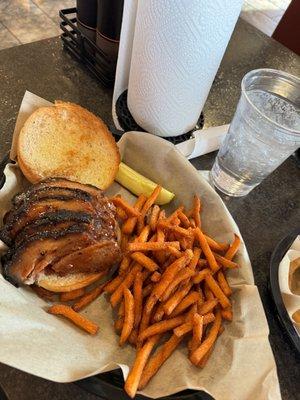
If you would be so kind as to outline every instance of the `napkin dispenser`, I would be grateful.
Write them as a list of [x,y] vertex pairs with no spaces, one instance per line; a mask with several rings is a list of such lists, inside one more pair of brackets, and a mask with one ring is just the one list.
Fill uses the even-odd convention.
[[[176,0],[124,0],[123,16],[113,98],[112,112],[115,125],[120,130],[125,130],[117,116],[116,103],[121,95],[128,89],[128,107],[136,123],[146,131],[165,138],[184,134],[194,129],[209,92],[211,86],[240,12],[242,0],[226,0],[210,2],[203,0],[191,0],[187,2]],[[213,150],[221,141],[214,139]],[[222,128],[224,136],[228,126]],[[195,131],[193,141],[198,136]],[[187,153],[187,149],[183,149],[183,153]]]

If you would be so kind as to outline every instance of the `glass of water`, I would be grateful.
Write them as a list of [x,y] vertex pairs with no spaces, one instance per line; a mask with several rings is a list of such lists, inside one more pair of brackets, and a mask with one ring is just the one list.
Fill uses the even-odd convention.
[[210,174],[214,185],[225,194],[232,196],[243,196],[247,194],[274,170],[300,146],[300,79],[284,72],[270,69],[261,69],[251,71],[243,78],[241,86],[242,90],[239,102],[228,132],[221,146]]

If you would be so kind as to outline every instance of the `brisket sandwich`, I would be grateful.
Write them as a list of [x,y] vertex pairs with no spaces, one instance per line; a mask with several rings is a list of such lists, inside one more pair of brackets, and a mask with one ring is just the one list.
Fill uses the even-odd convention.
[[103,272],[108,270],[120,260],[121,254],[118,237],[119,233],[115,207],[104,195],[102,191],[94,186],[76,182],[63,178],[49,178],[31,186],[26,192],[16,195],[12,201],[12,208],[4,217],[4,224],[0,232],[0,238],[9,248],[2,260],[3,269],[5,277],[16,284],[35,284],[54,292],[65,292],[84,287],[99,279]]

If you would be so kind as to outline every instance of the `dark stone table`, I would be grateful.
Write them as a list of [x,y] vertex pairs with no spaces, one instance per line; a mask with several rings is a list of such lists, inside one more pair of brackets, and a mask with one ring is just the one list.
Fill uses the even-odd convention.
[[[248,249],[252,263],[256,283],[259,289],[270,327],[270,340],[277,364],[282,396],[284,400],[299,400],[300,386],[300,367],[299,358],[279,324],[276,317],[268,290],[268,270],[271,253],[279,240],[295,228],[300,226],[300,174],[294,158],[290,157],[258,187],[253,190],[247,197],[237,199],[222,196],[240,229]],[[99,116],[114,130],[111,114],[111,103],[112,91],[101,87],[81,66],[62,50],[60,39],[55,38],[0,51],[0,158],[10,147],[11,137],[20,103],[26,89],[51,101],[58,99],[72,101],[86,107]],[[205,126],[216,126],[230,122],[239,98],[241,80],[245,73],[256,68],[266,67],[284,70],[296,75],[300,73],[300,59],[293,53],[243,21],[239,20],[217,75],[204,109]],[[4,365],[0,365],[0,381],[11,400],[48,400],[53,399],[96,400],[96,396],[88,394],[73,384],[57,384],[24,373]],[[210,154],[192,161],[197,169],[210,169],[216,154]]]

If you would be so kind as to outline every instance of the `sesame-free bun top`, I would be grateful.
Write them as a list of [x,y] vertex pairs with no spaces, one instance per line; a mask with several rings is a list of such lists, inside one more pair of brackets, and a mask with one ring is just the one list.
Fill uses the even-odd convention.
[[52,106],[39,108],[30,115],[20,132],[17,144],[17,157],[19,165],[24,175],[32,184],[48,177],[61,177],[86,184],[91,184],[101,189],[106,189],[113,181],[118,171],[120,157],[117,145],[112,135],[103,121],[87,110],[75,104],[58,101]]

